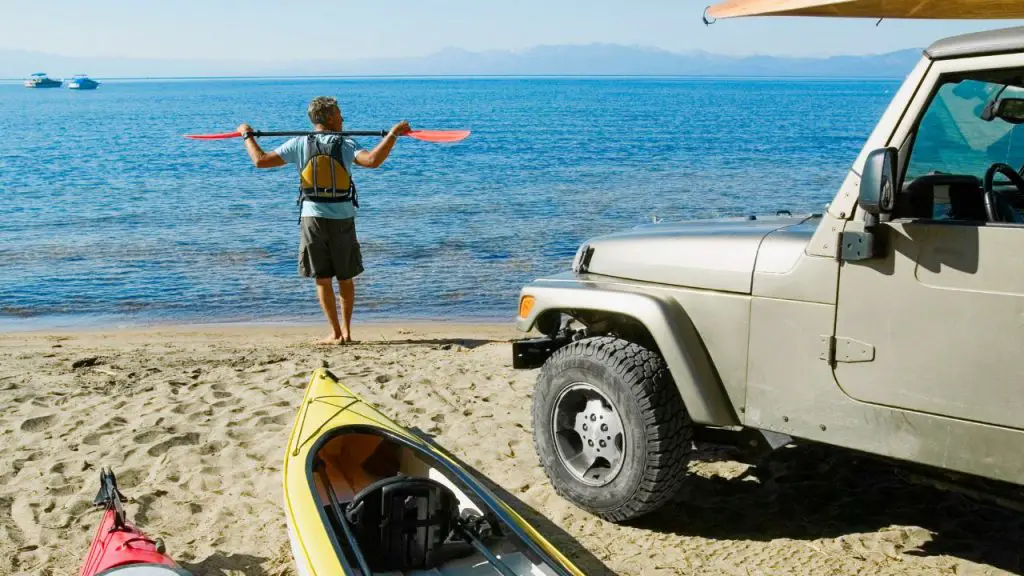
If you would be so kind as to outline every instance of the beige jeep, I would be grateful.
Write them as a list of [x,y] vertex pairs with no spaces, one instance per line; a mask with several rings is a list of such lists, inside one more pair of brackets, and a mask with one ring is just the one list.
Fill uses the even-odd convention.
[[[589,240],[580,247],[569,272],[533,281],[520,292],[518,328],[544,335],[513,344],[514,366],[541,369],[533,400],[533,433],[540,460],[556,491],[577,505],[610,521],[623,521],[654,510],[671,499],[684,479],[694,434],[735,439],[744,446],[773,449],[797,439],[835,445],[909,463],[942,476],[952,473],[1016,491],[1024,479],[1024,188],[1024,27],[944,38],[928,48],[892,100],[824,213],[652,224]],[[1020,17],[1022,3],[983,2],[977,6],[1003,5],[1004,17]],[[809,6],[810,0],[773,0],[759,4]],[[744,0],[732,0],[724,8],[743,7]]]

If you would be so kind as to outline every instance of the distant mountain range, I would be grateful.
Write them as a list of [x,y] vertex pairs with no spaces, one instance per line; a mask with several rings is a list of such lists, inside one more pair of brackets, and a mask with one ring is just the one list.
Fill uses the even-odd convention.
[[364,60],[302,60],[275,62],[239,60],[172,60],[62,56],[36,52],[0,50],[0,78],[22,78],[34,72],[46,72],[52,77],[68,77],[77,73],[86,73],[95,78],[201,77],[218,76],[367,76],[556,75],[734,76],[871,77],[903,78],[922,55],[920,48],[875,55],[836,56],[824,58],[768,56],[731,56],[701,52],[675,53],[659,49],[610,44],[540,46],[522,51],[497,51],[475,52],[452,48],[424,57]]

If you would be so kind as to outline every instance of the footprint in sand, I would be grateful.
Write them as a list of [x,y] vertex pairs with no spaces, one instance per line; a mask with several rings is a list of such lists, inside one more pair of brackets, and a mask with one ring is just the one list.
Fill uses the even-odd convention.
[[46,491],[47,495],[61,497],[68,496],[77,492],[79,486],[69,483],[62,474],[54,474],[49,476],[46,482]]
[[212,393],[213,396],[218,399],[224,399],[232,397],[234,395],[231,393],[226,391],[214,390]]
[[212,441],[205,443],[199,450],[200,455],[210,455],[217,454],[226,447],[226,443],[222,441]]
[[[70,516],[78,518],[94,507],[93,503],[91,501],[82,499],[74,500],[63,506],[64,508]],[[119,486],[120,484],[120,475],[118,475]]]
[[125,426],[127,424],[127,420],[119,416],[113,417],[98,428],[98,430],[104,431],[111,430]]
[[233,441],[242,443],[250,441],[252,438],[252,430],[244,430],[228,429],[225,434]]
[[20,424],[20,430],[26,432],[40,432],[48,429],[55,423],[57,416],[53,414],[26,419]]
[[117,482],[119,488],[129,488],[139,485],[146,475],[141,470],[133,468],[126,468],[128,469],[118,470],[115,471]]
[[0,498],[0,535],[6,535],[5,540],[19,546],[23,541],[23,535],[20,528],[12,519],[13,509],[13,500],[9,498]]
[[162,437],[166,432],[162,430],[151,430],[135,435],[132,440],[137,444],[148,444]]
[[107,432],[95,432],[87,435],[82,438],[82,443],[91,446],[95,446],[99,444],[101,438],[107,436]]
[[151,447],[147,450],[147,454],[154,457],[160,456],[166,453],[173,447],[189,445],[189,446],[199,444],[199,434],[192,432],[173,437],[166,440]]
[[257,422],[257,426],[262,427],[269,425],[284,426],[290,423],[292,414],[288,413],[282,413],[275,416],[262,416]]

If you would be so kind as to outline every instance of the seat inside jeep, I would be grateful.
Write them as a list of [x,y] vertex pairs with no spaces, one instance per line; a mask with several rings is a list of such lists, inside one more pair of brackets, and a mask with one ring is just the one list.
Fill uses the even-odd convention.
[[933,173],[916,178],[906,183],[901,192],[896,196],[893,214],[893,218],[939,220],[953,220],[979,222],[987,221],[981,180],[974,176],[965,175]]

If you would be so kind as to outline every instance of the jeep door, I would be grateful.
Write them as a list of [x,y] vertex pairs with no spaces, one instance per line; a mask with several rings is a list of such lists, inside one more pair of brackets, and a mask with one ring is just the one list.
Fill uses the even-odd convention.
[[[836,317],[834,375],[845,394],[859,401],[1003,427],[1024,429],[1024,223],[987,222],[980,180],[992,164],[1001,162],[1024,171],[1024,126],[997,118],[987,121],[981,117],[986,104],[1002,90],[1001,97],[1024,98],[1024,58],[1020,54],[938,62],[929,73],[932,88],[914,98],[921,113],[906,115],[891,141],[899,149],[902,184],[891,220],[877,225],[882,252],[874,259],[841,263]],[[1018,222],[1024,222],[1020,209],[1024,204],[1012,185],[998,186],[1017,205]]]

